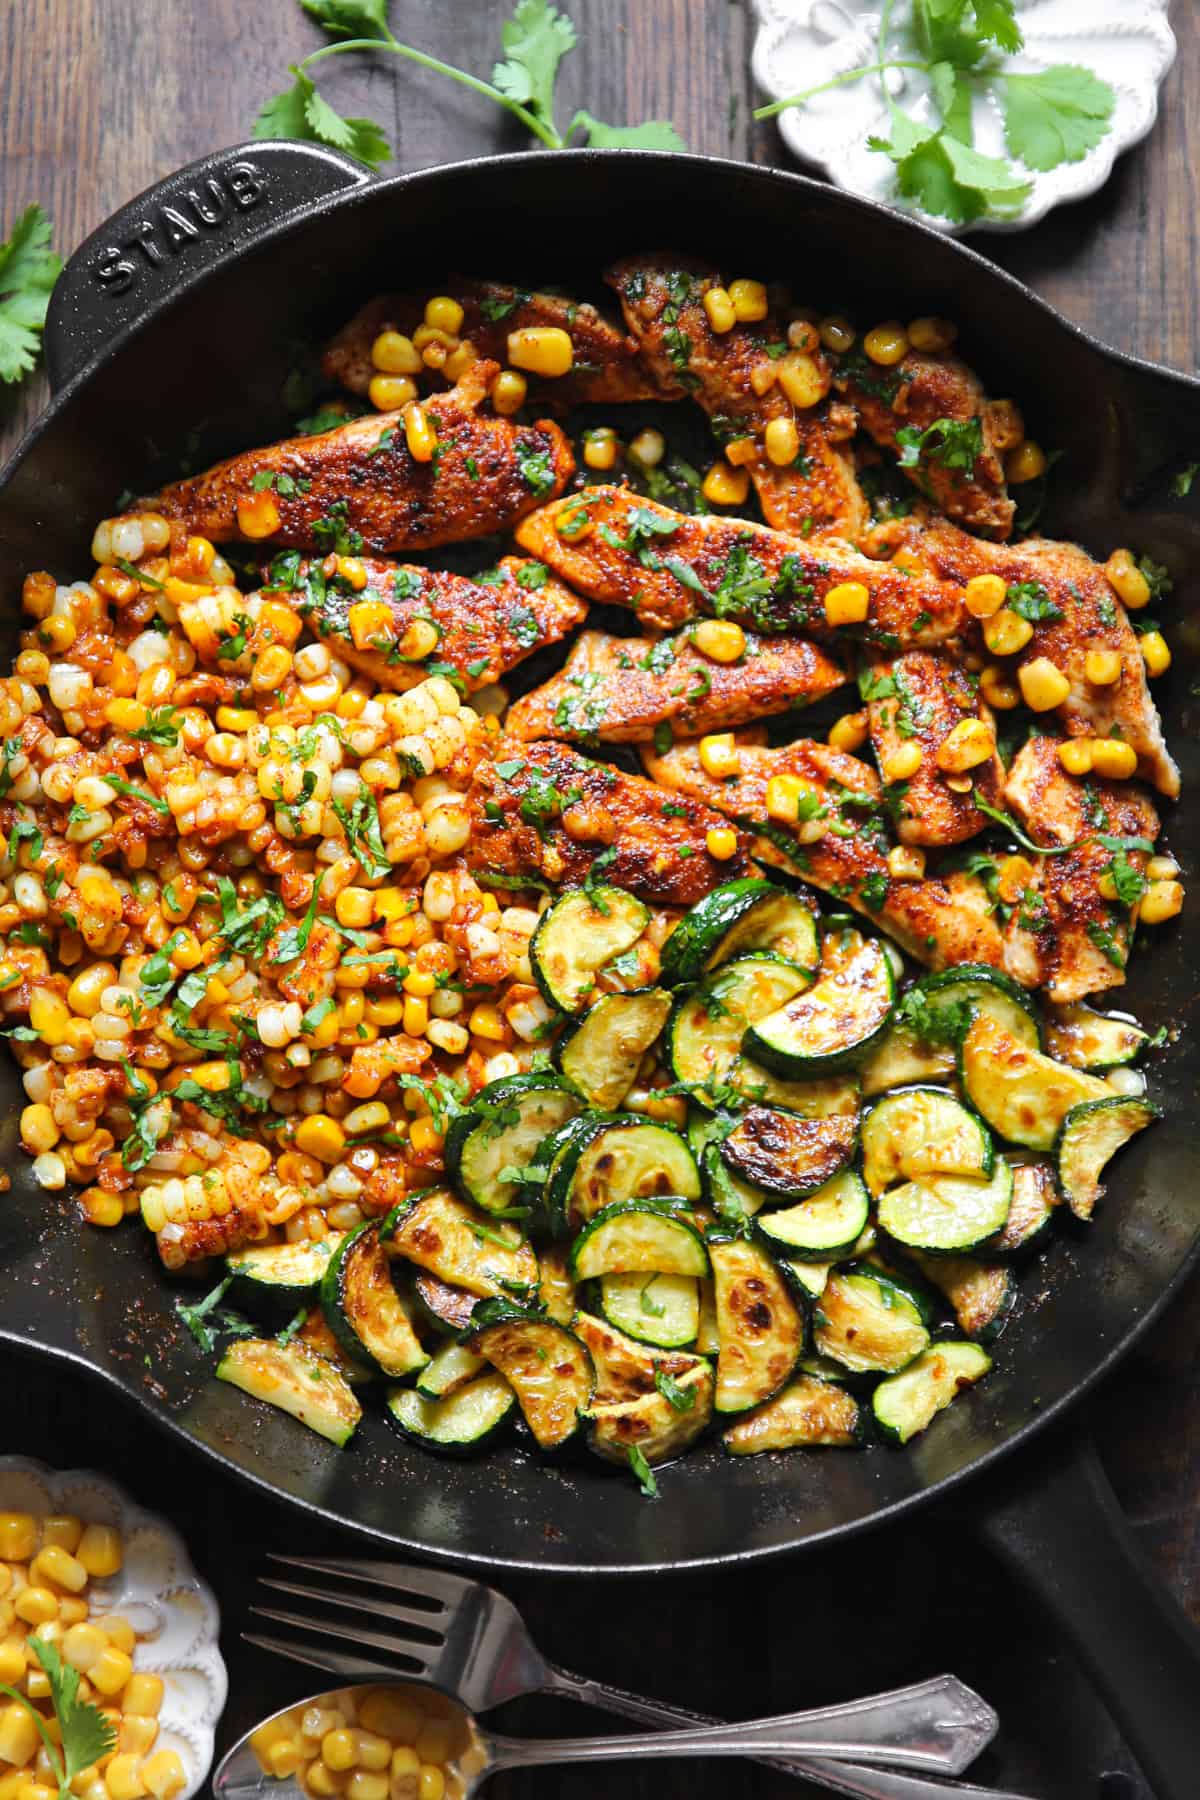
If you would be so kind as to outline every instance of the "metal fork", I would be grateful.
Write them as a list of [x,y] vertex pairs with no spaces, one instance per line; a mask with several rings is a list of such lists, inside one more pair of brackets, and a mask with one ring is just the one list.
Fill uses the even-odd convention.
[[[544,1659],[515,1608],[504,1595],[480,1583],[448,1573],[366,1559],[302,1558],[271,1554],[272,1562],[362,1585],[366,1592],[262,1576],[261,1585],[298,1599],[361,1615],[347,1624],[270,1607],[252,1606],[252,1613],[298,1630],[353,1646],[345,1652],[327,1644],[245,1634],[249,1643],[343,1678],[421,1679],[454,1694],[475,1713],[525,1694],[550,1692],[654,1725],[714,1723],[710,1717],[659,1703],[562,1670]],[[999,1726],[995,1713],[972,1690],[948,1674],[908,1688],[809,1713],[812,1729],[828,1737],[831,1756],[771,1763],[828,1789],[864,1800],[985,1800],[985,1790],[927,1781],[899,1769],[958,1774],[989,1744]],[[365,1619],[385,1620],[389,1630],[370,1629]],[[986,1800],[1018,1800],[987,1790]],[[382,1596],[379,1590],[404,1596],[402,1602]],[[890,1769],[858,1765],[888,1763]]]

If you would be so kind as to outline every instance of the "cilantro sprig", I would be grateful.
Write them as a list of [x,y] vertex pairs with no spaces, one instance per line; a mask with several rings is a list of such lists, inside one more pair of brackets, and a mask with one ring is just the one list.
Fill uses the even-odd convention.
[[[982,217],[1007,218],[1017,213],[1031,192],[1030,172],[1045,173],[1063,164],[1080,162],[1110,131],[1116,98],[1113,89],[1085,66],[1063,62],[1030,72],[1011,69],[1004,59],[1024,48],[1014,0],[914,0],[902,48],[914,54],[890,55],[892,0],[885,0],[879,16],[878,59],[756,110],[755,119],[767,119],[838,87],[878,76],[888,111],[889,135],[869,137],[868,147],[892,159],[898,192],[926,212],[964,225]],[[1002,113],[1006,156],[986,156],[974,146],[973,103],[977,92],[994,94]],[[920,117],[902,108],[888,90],[887,77],[893,70],[920,72],[929,79],[929,115]]]
[[343,117],[318,90],[310,70],[323,59],[349,52],[382,53],[401,57],[485,96],[519,120],[547,148],[562,149],[580,134],[585,145],[681,151],[686,147],[670,122],[655,120],[632,126],[609,126],[581,108],[562,131],[555,121],[555,88],[562,60],[577,44],[575,23],[548,0],[519,0],[501,32],[502,55],[488,81],[397,40],[388,24],[388,0],[300,0],[303,8],[334,40],[288,68],[294,84],[266,102],[254,125],[255,138],[285,138],[327,144],[375,169],[392,154],[382,127],[370,119]]
[[51,221],[39,206],[31,206],[17,218],[10,237],[0,243],[0,381],[11,385],[34,369],[50,295],[62,267],[61,259],[50,249]]
[[84,1770],[92,1767],[116,1748],[116,1734],[111,1723],[94,1703],[78,1700],[80,1672],[62,1660],[55,1646],[32,1634],[27,1641],[47,1677],[53,1709],[60,1729],[61,1744],[56,1744],[42,1715],[25,1696],[1,1682],[0,1692],[25,1709],[33,1720],[57,1780],[59,1800],[72,1800],[71,1782]]

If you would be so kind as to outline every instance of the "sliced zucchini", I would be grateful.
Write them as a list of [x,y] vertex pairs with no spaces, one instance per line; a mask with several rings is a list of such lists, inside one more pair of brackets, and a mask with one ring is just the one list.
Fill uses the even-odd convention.
[[310,1309],[306,1318],[296,1335],[296,1341],[303,1343],[310,1351],[330,1362],[347,1381],[354,1386],[376,1380],[376,1372],[366,1366],[365,1362],[348,1355],[343,1346],[330,1329],[320,1306],[316,1304]]
[[753,877],[724,884],[697,902],[668,938],[661,953],[662,980],[671,989],[697,981],[719,965],[750,951],[765,951],[812,971],[818,965],[819,953],[816,918],[797,896],[768,882]]
[[899,1245],[931,1254],[959,1255],[993,1242],[1004,1229],[1011,1203],[1013,1180],[1011,1167],[1004,1158],[999,1158],[989,1179],[936,1175],[925,1176],[885,1192],[877,1201],[878,1226]]
[[1013,1035],[988,1012],[979,1012],[973,1019],[960,1048],[960,1078],[968,1100],[1001,1137],[1035,1150],[1050,1150],[1054,1145],[1068,1111],[1086,1101],[1111,1098],[1111,1091],[1102,1080],[1055,1061]]
[[694,1344],[699,1324],[699,1297],[697,1280],[693,1277],[654,1273],[650,1274],[607,1274],[602,1278],[600,1308],[605,1318],[618,1329],[636,1339],[657,1347],[676,1349]]
[[875,1198],[895,1182],[930,1175],[956,1175],[987,1179],[993,1168],[992,1137],[982,1120],[945,1091],[929,1088],[913,1088],[886,1096],[867,1111],[862,1128],[863,1176],[870,1194]]
[[572,1320],[571,1329],[586,1346],[592,1358],[595,1371],[595,1403],[610,1403],[630,1400],[655,1390],[657,1374],[661,1371],[677,1380],[700,1363],[700,1357],[689,1352],[665,1351],[649,1346],[620,1331],[605,1320],[582,1310]]
[[857,1139],[857,1118],[846,1114],[814,1119],[768,1107],[751,1106],[720,1147],[720,1155],[729,1171],[779,1200],[802,1199],[824,1185],[851,1159]]
[[1040,1027],[1034,998],[1006,974],[988,965],[966,965],[925,976],[915,986],[924,1003],[921,1010],[929,1019],[931,1034],[950,1044],[961,1042],[973,1013],[986,1012],[1014,1038],[1034,1049],[1041,1048]]
[[853,1372],[883,1371],[890,1373],[903,1368],[929,1345],[929,1309],[925,1299],[913,1289],[871,1264],[857,1263],[848,1268],[835,1270],[828,1280],[814,1314],[814,1346],[817,1352]]
[[931,1257],[918,1252],[910,1252],[911,1259],[929,1282],[941,1292],[953,1310],[959,1328],[973,1340],[986,1343],[994,1341],[1004,1329],[1016,1299],[1017,1284],[1010,1268],[1006,1265],[981,1261],[968,1257]]
[[538,1252],[539,1271],[539,1300],[551,1319],[560,1324],[569,1325],[576,1310],[576,1288],[568,1267],[568,1250],[563,1246],[556,1244],[542,1247]]
[[699,1231],[684,1214],[684,1202],[654,1199],[619,1201],[605,1208],[586,1223],[571,1247],[570,1268],[576,1282],[609,1274],[661,1273],[702,1278],[710,1273],[708,1254]]
[[711,1277],[698,1283],[699,1303],[699,1319],[695,1347],[697,1352],[709,1356],[717,1356],[720,1346],[715,1297],[715,1285]]
[[834,1266],[832,1262],[812,1263],[778,1254],[777,1261],[787,1280],[804,1304],[808,1305],[820,1298]]
[[730,1068],[726,1085],[747,1102],[778,1107],[813,1119],[843,1114],[858,1114],[860,1091],[857,1074],[843,1073],[806,1080],[785,1080],[742,1055]]
[[439,1349],[418,1376],[415,1386],[416,1391],[429,1400],[441,1400],[489,1367],[485,1360],[462,1343],[452,1341]]
[[711,1364],[699,1360],[674,1380],[672,1398],[656,1389],[628,1402],[595,1402],[590,1409],[591,1430],[588,1448],[609,1462],[626,1464],[631,1450],[638,1449],[648,1464],[658,1465],[678,1457],[705,1431],[712,1417],[714,1380]]
[[705,1196],[717,1217],[727,1225],[741,1230],[771,1198],[761,1189],[735,1175],[722,1160],[720,1143],[712,1143],[703,1153],[701,1164]]
[[872,1410],[881,1435],[893,1443],[904,1444],[927,1427],[938,1412],[948,1406],[958,1393],[987,1374],[993,1364],[990,1355],[977,1344],[953,1340],[943,1341],[925,1350],[904,1370],[879,1383],[872,1396]]
[[1053,1172],[1046,1163],[1013,1163],[1013,1192],[1008,1219],[1000,1236],[990,1248],[993,1255],[1019,1255],[1032,1248],[1044,1238],[1052,1224],[1055,1210],[1061,1202]]
[[459,1333],[470,1324],[472,1313],[479,1297],[463,1288],[452,1286],[426,1270],[422,1270],[414,1275],[412,1289],[420,1311],[437,1331]]
[[863,1094],[868,1097],[910,1084],[937,1081],[956,1074],[956,1057],[953,1045],[946,1043],[931,1044],[923,1042],[904,1022],[894,1022],[859,1066]]
[[534,1162],[541,1142],[584,1108],[581,1100],[556,1075],[536,1073],[503,1078],[484,1088],[468,1110],[454,1120],[446,1137],[444,1156],[447,1173],[464,1198],[488,1212],[505,1212],[519,1202],[523,1183],[521,1172]]
[[479,1212],[444,1189],[433,1189],[403,1201],[386,1216],[379,1232],[389,1254],[401,1256],[453,1286],[483,1297],[534,1289],[538,1280],[537,1258],[517,1227]]
[[1128,1065],[1138,1057],[1150,1042],[1150,1037],[1134,1020],[1115,1014],[1103,1014],[1080,1002],[1049,1006],[1045,1049],[1058,1060],[1084,1070],[1099,1071]]
[[778,1268],[762,1246],[742,1239],[710,1242],[719,1344],[715,1406],[720,1413],[742,1412],[771,1398],[789,1380],[804,1349],[805,1323]]
[[512,1388],[502,1375],[490,1369],[435,1399],[414,1388],[400,1387],[390,1389],[385,1402],[387,1418],[405,1435],[430,1450],[444,1455],[470,1455],[492,1442],[512,1418],[518,1400]]
[[738,1058],[746,1030],[755,1020],[771,1014],[810,985],[812,975],[793,964],[771,955],[744,956],[725,966],[703,984],[677,998],[667,1030],[669,1060],[675,1079],[689,1087],[701,1105],[716,1107],[715,1097]]
[[602,995],[575,1026],[557,1042],[555,1060],[562,1074],[590,1105],[609,1111],[618,1107],[635,1082],[642,1058],[658,1039],[671,1009],[671,997],[663,988]]
[[845,951],[843,936],[826,938],[820,972],[814,985],[776,1011],[750,1024],[743,1043],[746,1055],[787,1079],[827,1073],[861,1060],[883,1035],[895,1006],[895,980],[892,963],[881,941],[860,938]]
[[739,1456],[798,1448],[831,1447],[857,1447],[865,1440],[866,1416],[858,1401],[846,1389],[809,1374],[800,1374],[771,1400],[731,1426],[723,1435],[723,1445],[730,1454]]
[[392,1264],[380,1240],[380,1225],[370,1220],[344,1237],[328,1263],[320,1287],[320,1302],[328,1325],[348,1353],[393,1378],[405,1376],[424,1366],[430,1360],[415,1331],[413,1322],[393,1279]]
[[547,1191],[547,1206],[557,1229],[574,1232],[606,1207],[628,1200],[669,1196],[698,1200],[701,1191],[700,1174],[686,1140],[672,1127],[628,1114],[609,1119],[601,1116],[573,1138],[556,1161]]
[[241,1338],[228,1345],[217,1368],[217,1378],[284,1411],[340,1448],[350,1440],[362,1416],[362,1409],[348,1382],[335,1366],[295,1339],[284,1345],[275,1339]]
[[1113,1096],[1076,1105],[1066,1114],[1057,1151],[1058,1177],[1063,1196],[1076,1218],[1089,1219],[1105,1190],[1099,1177],[1113,1155],[1133,1137],[1161,1115],[1158,1107],[1144,1098]]
[[852,1252],[869,1221],[869,1197],[863,1180],[853,1170],[843,1170],[803,1201],[791,1207],[759,1213],[755,1226],[769,1249],[782,1256],[812,1263],[830,1263]]
[[549,1319],[529,1315],[499,1299],[480,1307],[479,1327],[469,1338],[469,1348],[492,1364],[514,1389],[524,1418],[538,1445],[545,1450],[557,1449],[575,1435],[593,1393],[595,1381],[592,1359],[585,1345],[566,1328]]
[[563,893],[542,916],[530,940],[529,955],[534,978],[547,1003],[565,1013],[580,1013],[594,992],[598,973],[616,956],[628,950],[643,935],[650,918],[649,909],[633,895],[611,886],[598,886],[588,891],[573,889]]
[[291,1313],[307,1302],[313,1301],[331,1256],[341,1240],[334,1235],[319,1241],[304,1240],[294,1243],[250,1246],[226,1256],[226,1271],[235,1277],[234,1290],[247,1306]]

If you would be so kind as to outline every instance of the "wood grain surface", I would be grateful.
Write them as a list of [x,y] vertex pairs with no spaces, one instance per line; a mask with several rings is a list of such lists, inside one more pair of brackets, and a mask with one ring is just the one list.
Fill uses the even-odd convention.
[[[1044,1800],[1149,1800],[1149,1793],[1102,1708],[1031,1602],[963,1538],[964,1561],[952,1555],[954,1525],[925,1517],[826,1555],[741,1576],[587,1586],[508,1583],[550,1652],[587,1672],[730,1716],[788,1709],[953,1667],[997,1704],[1005,1729],[974,1775]],[[243,141],[263,100],[286,83],[286,65],[319,44],[320,34],[288,0],[7,0],[0,4],[0,233],[35,199],[54,216],[56,246],[65,253],[135,191],[211,148]],[[1200,10],[1183,0],[1171,9],[1181,48],[1151,139],[1121,160],[1103,192],[1020,235],[980,237],[978,247],[1116,347],[1187,370],[1200,364],[1200,306],[1194,269],[1200,106]],[[180,1523],[226,1608],[225,1647],[235,1679],[223,1739],[305,1689],[300,1678],[241,1647],[251,1577],[268,1543],[312,1550],[330,1540],[167,1446],[126,1411],[98,1407],[93,1390],[36,1362],[21,1362],[0,1379],[0,1448],[110,1470]],[[613,122],[665,115],[696,150],[790,166],[774,127],[753,127],[748,57],[754,22],[740,0],[573,0],[582,42],[563,70],[561,119],[580,105]],[[1194,1282],[1093,1408],[1093,1425],[1111,1477],[1149,1552],[1194,1620],[1200,1616],[1200,1283]],[[346,57],[323,79],[342,112],[370,114],[385,123],[401,170],[526,145],[521,130],[483,99],[403,64]],[[509,1800],[593,1800],[620,1793],[641,1800],[759,1800],[818,1791],[743,1764],[535,1772],[492,1789]],[[392,0],[397,36],[481,74],[490,71],[506,6],[494,0]],[[0,397],[0,451],[8,451],[45,401],[41,376]],[[512,1729],[594,1729],[601,1720],[543,1701],[515,1706],[503,1722]]]

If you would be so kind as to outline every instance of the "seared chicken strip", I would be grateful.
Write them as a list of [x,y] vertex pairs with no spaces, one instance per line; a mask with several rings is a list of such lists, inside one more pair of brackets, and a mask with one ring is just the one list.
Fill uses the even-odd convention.
[[486,576],[471,577],[373,558],[357,558],[367,583],[355,587],[339,572],[337,556],[314,561],[284,551],[264,573],[263,594],[291,605],[314,633],[331,646],[342,660],[383,686],[402,692],[428,678],[430,661],[452,667],[469,693],[495,683],[535,651],[567,636],[587,616],[587,604],[554,579],[540,563],[507,556]]
[[[530,379],[530,385],[542,398],[572,405],[583,403],[611,404],[682,397],[684,391],[676,377],[661,385],[640,359],[636,341],[590,304],[498,283],[454,276],[436,291],[457,301],[465,314],[457,336],[483,358],[508,365],[508,337],[512,331],[528,328],[556,328],[565,331],[573,343],[573,367],[561,378]],[[329,344],[321,363],[327,378],[364,397],[377,370],[370,352],[378,335],[388,330],[409,337],[423,324],[428,292],[380,294],[363,306]]]
[[493,877],[507,876],[518,889],[526,879],[569,886],[581,884],[598,857],[611,847],[616,855],[604,868],[605,879],[652,904],[688,907],[723,881],[749,871],[745,839],[730,859],[718,860],[707,850],[707,833],[726,824],[720,814],[699,801],[674,801],[645,780],[590,761],[560,744],[501,739],[492,758],[478,763],[469,796],[471,831],[467,855],[470,866]]
[[[875,365],[858,346],[834,359],[834,387],[853,403],[864,428],[881,447],[900,453],[903,472],[940,513],[991,539],[1008,539],[1016,508],[1006,489],[1002,454],[1021,440],[1012,404],[988,401],[979,378],[954,354],[910,351],[892,368]],[[930,434],[920,446],[897,439],[904,429]],[[951,429],[931,432],[930,428],[947,421]]]
[[[971,961],[999,966],[1003,947],[985,888],[977,878],[961,872],[924,880],[899,880],[889,876],[882,796],[877,776],[866,764],[821,742],[800,740],[776,750],[752,743],[739,745],[739,773],[723,780],[710,776],[701,764],[698,741],[680,743],[664,754],[643,750],[643,764],[656,783],[718,809],[752,833],[768,827],[771,835],[753,843],[754,858],[793,873],[868,917],[916,959],[937,969]],[[798,776],[810,801],[809,815],[792,828],[768,824],[767,785],[776,776]]]
[[[1006,792],[1007,802],[1037,842],[1072,846],[1064,853],[1042,856],[1011,917],[1005,934],[1004,963],[1009,973],[1026,986],[1040,988],[1055,1002],[1068,1002],[1124,983],[1134,906],[1148,852],[1111,841],[1126,838],[1153,844],[1161,825],[1148,796],[1130,784],[1076,779],[1062,769],[1057,740],[1034,736],[1019,752],[1010,771]],[[1117,892],[1117,899],[1106,898],[1100,883]]]
[[[994,718],[967,674],[944,656],[914,650],[898,658],[878,662],[860,676],[860,686],[869,703],[870,733],[878,764],[888,782],[889,805],[902,843],[924,846],[950,845],[965,841],[985,829],[991,821],[975,806],[974,789],[994,807],[1001,806],[1005,772],[995,749]],[[939,753],[952,764],[956,743],[946,741],[966,721],[974,721],[991,737],[991,754],[965,771],[955,766],[939,767]],[[899,780],[889,779],[889,771],[898,758],[911,757],[910,745],[917,745],[923,754],[916,771]]]
[[[815,543],[727,517],[682,515],[620,487],[595,486],[544,507],[520,522],[516,541],[588,598],[629,608],[648,626],[669,631],[706,612],[732,619],[765,636],[792,633],[827,641],[855,634],[888,650],[940,643],[959,631],[966,617],[961,590],[953,584],[867,558],[836,539]],[[830,626],[824,607],[825,596],[845,583],[858,583],[868,591],[868,616],[861,625]]]
[[[1123,738],[1138,754],[1138,774],[1170,798],[1179,795],[1180,774],[1165,744],[1160,717],[1148,689],[1145,667],[1136,636],[1103,568],[1075,544],[1030,538],[1010,547],[985,543],[947,524],[910,529],[908,547],[936,577],[958,584],[979,573],[996,572],[1009,584],[1009,605],[1032,625],[1032,635],[1014,659],[1015,671],[1045,657],[1070,683],[1066,698],[1053,710],[1069,737]],[[1115,649],[1121,658],[1121,674],[1117,682],[1099,686],[1087,680],[1086,659],[1090,650]]]
[[[789,350],[784,325],[771,314],[754,323],[739,323],[720,333],[714,330],[702,300],[707,291],[724,287],[720,276],[710,265],[669,254],[627,257],[608,271],[606,278],[619,294],[626,322],[641,346],[643,358],[661,383],[682,383],[710,416],[722,441],[750,440],[754,450],[750,470],[767,522],[782,530],[855,537],[867,522],[867,508],[848,447],[857,423],[852,408],[828,398],[831,376],[829,364],[817,343],[812,354]],[[798,436],[798,453],[782,467],[769,460],[766,445],[767,426],[774,420],[793,420]],[[802,357],[805,374],[813,383],[811,404],[795,406],[777,379],[790,358],[793,366]]]
[[689,735],[727,729],[819,700],[847,680],[843,669],[815,645],[797,638],[761,639],[749,633],[743,656],[734,664],[717,663],[701,653],[688,630],[655,641],[615,638],[598,631],[585,631],[578,639],[561,671],[509,709],[505,730],[522,739],[558,738],[570,741],[646,742],[664,722]]
[[561,492],[575,467],[570,445],[558,427],[545,419],[527,427],[478,413],[497,365],[481,362],[469,369],[455,389],[429,399],[423,409],[440,447],[429,460],[417,461],[408,448],[403,414],[391,413],[358,419],[323,434],[297,438],[235,456],[200,475],[170,485],[146,505],[213,541],[247,540],[317,552],[421,550],[505,530],[548,495]]

